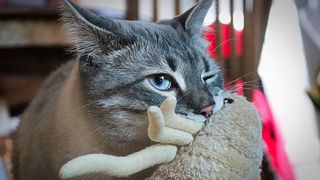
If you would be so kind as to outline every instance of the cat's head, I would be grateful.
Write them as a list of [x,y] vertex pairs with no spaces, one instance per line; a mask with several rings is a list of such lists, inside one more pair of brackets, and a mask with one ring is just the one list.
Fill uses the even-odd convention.
[[[112,112],[120,119],[124,118],[128,123],[131,115],[144,113],[149,106],[154,105],[159,106],[163,100],[169,96],[176,96],[178,101],[177,112],[181,114],[201,114],[202,109],[214,104],[213,95],[218,90],[223,88],[223,78],[218,66],[206,52],[206,44],[201,37],[203,20],[213,0],[202,0],[192,8],[183,14],[175,18],[154,23],[138,21],[131,21],[117,20],[98,16],[80,7],[68,0],[65,0],[66,7],[64,11],[63,21],[74,36],[76,51],[79,56],[79,67],[83,88],[86,93],[88,102],[98,102],[97,107],[101,108],[101,113]],[[139,123],[146,124],[145,120]]]

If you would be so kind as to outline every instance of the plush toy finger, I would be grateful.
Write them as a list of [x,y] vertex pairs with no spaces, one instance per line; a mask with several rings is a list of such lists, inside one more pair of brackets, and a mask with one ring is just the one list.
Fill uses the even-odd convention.
[[68,162],[60,168],[60,176],[62,179],[66,179],[89,174],[94,173],[101,173],[116,177],[126,177],[158,164],[166,163],[170,162],[175,158],[177,151],[177,147],[172,145],[153,145],[135,153],[122,157],[103,154],[91,154],[80,156]]
[[148,129],[148,135],[151,140],[156,142],[172,144],[179,145],[185,145],[191,143],[193,140],[193,136],[190,134],[186,132],[171,128],[165,127],[165,123],[168,121],[165,122],[164,116],[162,112],[159,108],[155,106],[150,106],[147,111],[148,115],[149,124]]
[[165,120],[165,124],[168,128],[169,127],[194,134],[201,130],[205,123],[189,120],[180,116],[175,113],[175,109],[176,107],[177,101],[175,97],[169,97],[161,104],[160,108],[163,114]]

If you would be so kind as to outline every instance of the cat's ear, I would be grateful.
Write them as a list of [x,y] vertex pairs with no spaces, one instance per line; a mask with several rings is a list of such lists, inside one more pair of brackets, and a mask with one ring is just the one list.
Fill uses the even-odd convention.
[[206,15],[209,9],[213,2],[213,0],[200,0],[199,2],[187,11],[181,15],[174,18],[174,20],[179,22],[180,23],[181,23],[185,30],[186,31],[193,36],[199,36],[201,35],[203,23]]
[[61,9],[62,13],[62,20],[65,25],[70,32],[75,36],[74,43],[80,55],[95,55],[100,56],[94,53],[109,54],[113,52],[121,49],[125,47],[134,43],[134,39],[131,34],[126,31],[127,27],[126,23],[119,20],[115,20],[110,18],[98,16],[87,10],[79,6],[70,0],[64,0],[64,5]]

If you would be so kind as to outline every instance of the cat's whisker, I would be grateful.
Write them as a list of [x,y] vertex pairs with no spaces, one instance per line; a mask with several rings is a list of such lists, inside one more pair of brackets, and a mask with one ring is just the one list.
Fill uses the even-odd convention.
[[229,82],[226,86],[232,85],[233,83],[241,79],[243,79],[248,76],[253,75],[251,74],[257,73],[257,71],[253,71],[248,73],[247,73]]
[[59,151],[63,154],[70,159],[74,159],[73,158],[71,155],[60,149]]
[[233,38],[231,39],[231,38],[224,41],[217,46],[215,47],[213,51],[215,51],[223,45],[228,42],[232,41],[236,41],[238,39]]
[[189,95],[190,92],[188,92],[186,93],[177,100],[177,104],[185,97],[188,95]]
[[[242,88],[247,87],[258,88],[262,86],[260,85],[259,84],[259,80],[254,80],[250,81],[246,81],[242,83],[242,87],[239,88]],[[226,88],[227,89],[232,89],[230,90],[237,89],[237,86],[235,85],[233,85]]]
[[91,102],[90,102],[72,111],[71,113],[75,113],[83,109],[84,108],[85,108],[96,103],[100,101],[101,100],[96,100]]
[[254,80],[250,81],[245,81],[244,80],[243,85],[251,84],[258,85],[261,84],[259,82],[261,81],[257,80]]

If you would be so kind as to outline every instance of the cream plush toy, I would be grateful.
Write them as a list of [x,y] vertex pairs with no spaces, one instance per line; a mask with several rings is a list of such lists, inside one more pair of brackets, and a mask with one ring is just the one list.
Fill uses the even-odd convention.
[[[68,162],[61,168],[60,173],[61,178],[65,179],[92,173],[103,173],[117,177],[125,177],[152,166],[162,164],[149,179],[255,179],[259,179],[260,173],[260,165],[262,161],[263,151],[263,145],[261,135],[261,122],[258,114],[253,105],[241,97],[231,94],[227,94],[224,100],[225,104],[223,109],[213,115],[205,124],[184,119],[174,113],[176,102],[175,98],[169,98],[164,101],[160,108],[152,106],[148,110],[149,127],[148,134],[151,140],[159,143],[124,157],[120,157],[103,154],[90,154],[78,157]],[[186,145],[179,148],[170,144]],[[192,135],[200,130],[193,139]]]

